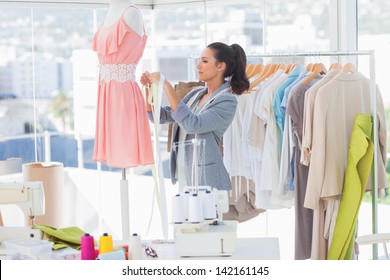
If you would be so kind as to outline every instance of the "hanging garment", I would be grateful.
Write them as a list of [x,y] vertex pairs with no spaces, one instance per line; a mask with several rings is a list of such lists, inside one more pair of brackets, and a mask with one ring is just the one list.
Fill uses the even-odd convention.
[[295,217],[295,259],[306,259],[310,258],[311,254],[313,220],[313,210],[303,207],[306,190],[308,171],[308,167],[300,164],[300,159],[302,144],[302,132],[303,114],[305,95],[306,91],[312,86],[322,79],[322,75],[318,75],[305,84],[301,83],[290,93],[287,105],[286,112],[291,118],[292,130],[296,145],[293,152],[296,158],[293,158],[294,166],[294,187]]
[[239,96],[237,98],[238,104],[234,118],[230,126],[228,127],[223,136],[223,160],[226,168],[228,172],[231,177],[236,176],[245,176],[245,171],[243,147],[243,143],[241,142],[242,136],[242,128],[244,113],[247,107],[252,105],[247,103],[250,98],[250,94],[243,94]]
[[328,248],[328,240],[324,237],[325,213],[325,209],[324,200],[320,200],[319,205],[317,209],[313,210],[313,225],[312,234],[311,257],[312,260],[326,260],[327,256]]
[[286,109],[290,93],[296,85],[300,83],[305,77],[308,73],[309,72],[305,69],[301,69],[301,72],[300,72],[298,77],[296,78],[294,82],[293,82],[284,90],[284,94],[280,105],[283,110],[285,111]]
[[[283,84],[279,86],[275,94],[274,100],[273,103],[273,107],[274,109],[276,122],[281,133],[282,136],[284,131],[285,115],[285,110],[286,108],[281,106],[282,101],[284,96],[285,89],[289,86],[297,79],[298,79],[300,73],[304,68],[304,66],[300,65],[296,65],[293,69]],[[282,140],[280,140],[280,143],[282,143]]]
[[[294,176],[295,148],[297,144],[296,142],[297,140],[292,129],[292,121],[290,116],[286,114],[285,118],[283,134],[283,139],[281,147],[281,157],[280,162],[279,187],[278,185],[279,192],[293,195],[294,187]],[[288,101],[290,97],[290,93],[294,91],[308,73],[307,69],[301,68],[299,75],[284,91],[284,95],[282,101],[280,105],[282,110],[286,112],[287,106]]]
[[[250,94],[243,94],[237,97],[238,104],[234,118],[230,126],[228,127],[223,136],[223,161],[227,171],[228,172],[232,182],[232,191],[230,192],[229,203],[229,210],[238,221],[238,211],[236,208],[238,200],[242,200],[248,207],[252,207],[249,201],[249,197],[255,197],[250,194],[248,178],[245,177],[246,171],[244,157],[244,146],[242,140],[244,114],[247,107],[252,105],[252,103],[248,103],[248,100],[251,100]],[[245,190],[241,189],[245,186]]]
[[[136,67],[143,54],[147,38],[146,35],[141,36],[127,25],[122,15],[116,23],[109,27],[100,26],[93,39],[93,50],[97,52],[100,71],[97,106],[95,142],[93,160],[100,162],[106,162],[109,167],[126,168],[152,164],[154,161],[149,124],[146,112],[145,100],[135,79]],[[133,5],[128,8],[135,8]]]
[[255,98],[255,92],[251,92],[247,94],[247,105],[245,109],[242,121],[242,130],[241,139],[237,139],[237,141],[242,143],[241,148],[243,155],[245,175],[246,178],[249,179],[253,180],[254,176],[253,177],[254,172],[252,169],[253,165],[254,167],[253,159],[251,156],[249,141],[250,121],[253,111],[253,106]]
[[[320,199],[332,199],[337,198],[342,194],[345,170],[347,166],[347,162],[348,148],[355,117],[359,113],[366,114],[370,114],[372,110],[372,99],[370,91],[370,81],[361,72],[349,73],[341,72],[318,90],[315,100],[313,119],[313,138],[312,142],[308,180],[304,206],[313,209],[317,208]],[[377,162],[378,172],[378,188],[382,189],[387,186],[386,172],[385,168],[386,162],[386,140],[387,130],[386,126],[384,104],[378,87],[376,87],[376,111],[378,138],[378,158]],[[367,186],[368,191],[372,188],[370,180]]]
[[[245,222],[251,219],[257,217],[261,213],[265,212],[265,210],[256,208],[255,203],[255,192],[254,185],[253,181],[243,177],[232,177],[232,183],[233,187],[231,192],[233,193],[229,198],[229,211],[223,214],[223,220],[235,220],[240,223]],[[238,184],[242,187],[240,188],[234,187]]]
[[280,159],[278,147],[278,132],[272,105],[276,88],[288,77],[283,70],[277,70],[274,74],[261,84],[254,103],[253,112],[250,121],[249,141],[251,156],[253,159],[253,164],[254,178],[256,194],[256,200],[255,204],[257,208],[264,209],[275,209],[282,208],[281,204],[285,204],[276,197],[272,202],[272,188],[277,188],[277,184],[279,175],[279,159]]
[[308,90],[305,94],[304,107],[303,117],[302,132],[302,150],[300,162],[305,165],[309,165],[310,157],[310,152],[309,148],[311,147],[312,143],[312,133],[313,129],[312,124],[315,97],[320,87],[324,85],[331,80],[342,70],[336,69],[328,71],[325,76]]
[[365,192],[371,169],[374,151],[374,146],[371,139],[372,131],[372,119],[371,115],[358,114],[356,117],[349,146],[348,161],[342,195],[334,232],[332,241],[327,259],[330,260],[348,260],[352,259],[357,218],[362,200]]

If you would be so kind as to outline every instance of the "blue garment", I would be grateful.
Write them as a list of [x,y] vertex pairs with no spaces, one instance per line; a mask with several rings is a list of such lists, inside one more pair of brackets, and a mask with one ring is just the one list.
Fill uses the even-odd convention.
[[290,92],[294,86],[300,82],[306,75],[309,71],[302,69],[297,79],[292,83],[285,89],[283,98],[281,104],[281,106],[284,110],[285,112],[287,105],[288,99]]
[[[282,107],[281,104],[285,94],[285,89],[297,79],[302,71],[304,70],[304,66],[300,65],[296,65],[286,79],[276,90],[273,102],[273,107],[274,109],[276,122],[281,132],[281,135],[283,135],[284,129],[285,113],[286,107]],[[279,142],[282,143],[282,141]]]

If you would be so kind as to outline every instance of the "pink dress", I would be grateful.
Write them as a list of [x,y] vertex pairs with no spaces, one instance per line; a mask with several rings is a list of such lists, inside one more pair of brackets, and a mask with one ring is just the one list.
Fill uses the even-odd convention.
[[141,36],[129,27],[122,16],[116,23],[109,27],[100,26],[93,39],[93,50],[97,52],[100,72],[98,92],[96,124],[95,141],[93,160],[100,162],[105,162],[109,167],[124,168],[135,167],[141,165],[148,165],[154,163],[150,131],[145,102],[139,86],[135,79],[135,73],[136,67],[143,54],[147,38],[146,35]]

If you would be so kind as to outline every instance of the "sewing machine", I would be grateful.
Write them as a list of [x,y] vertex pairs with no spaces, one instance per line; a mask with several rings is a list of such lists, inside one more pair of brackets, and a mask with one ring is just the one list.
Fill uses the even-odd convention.
[[30,181],[28,182],[0,182],[0,204],[15,204],[22,210],[26,217],[29,217],[31,226],[6,226],[0,227],[0,242],[7,240],[10,240],[22,238],[31,238],[42,239],[43,235],[42,230],[33,229],[35,216],[44,215],[45,213],[45,201],[44,190],[42,182],[37,182]]
[[224,191],[214,190],[217,215],[217,218],[211,221],[205,220],[199,223],[191,223],[173,224],[175,229],[174,234],[176,254],[181,257],[219,256],[228,256],[232,255],[236,248],[237,230],[238,221],[222,221],[223,214],[229,211],[228,192]]

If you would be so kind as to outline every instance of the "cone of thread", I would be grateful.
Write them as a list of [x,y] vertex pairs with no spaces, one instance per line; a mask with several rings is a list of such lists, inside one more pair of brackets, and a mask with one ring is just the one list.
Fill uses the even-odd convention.
[[81,260],[95,260],[95,253],[94,240],[93,236],[92,236],[87,233],[85,235],[81,237]]
[[100,235],[99,248],[99,254],[102,254],[114,251],[113,245],[112,236],[107,234],[108,233],[104,233],[101,237]]

